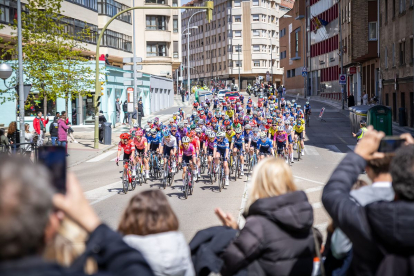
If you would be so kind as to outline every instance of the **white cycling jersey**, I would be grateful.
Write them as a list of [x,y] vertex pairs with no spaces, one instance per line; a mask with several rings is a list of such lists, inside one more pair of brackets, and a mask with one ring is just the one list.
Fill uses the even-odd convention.
[[174,136],[170,136],[170,138],[168,142],[165,138],[166,137],[163,137],[161,142],[161,146],[162,146],[166,145],[164,146],[170,147],[177,148],[177,141],[175,137]]

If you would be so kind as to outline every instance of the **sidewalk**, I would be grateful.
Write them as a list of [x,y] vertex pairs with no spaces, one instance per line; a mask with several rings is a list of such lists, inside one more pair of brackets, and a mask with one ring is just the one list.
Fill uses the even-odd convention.
[[119,140],[117,141],[113,140],[111,145],[107,145],[99,144],[99,149],[94,149],[94,143],[93,139],[76,139],[78,143],[68,143],[68,149],[69,157],[67,157],[68,167],[72,167],[84,162],[97,156],[98,155],[115,148]]
[[[342,108],[342,101],[336,100],[331,100],[317,96],[311,96],[306,98],[306,100],[315,101],[329,105],[334,108],[338,109],[341,113],[347,116],[348,116],[349,112],[349,109],[347,105],[345,107],[343,111]],[[394,122],[392,123],[393,131],[393,135],[399,135],[405,133],[409,133],[414,136],[414,128],[407,127],[407,126],[403,127],[398,125],[398,123]],[[295,98],[297,97],[293,95],[286,95],[286,97]],[[299,96],[299,100],[300,99],[304,100],[305,98],[303,96]]]

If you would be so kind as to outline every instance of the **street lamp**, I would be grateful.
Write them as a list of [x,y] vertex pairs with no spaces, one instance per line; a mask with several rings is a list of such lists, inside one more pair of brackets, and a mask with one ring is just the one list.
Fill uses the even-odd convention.
[[[191,88],[190,71],[190,67],[191,69],[190,62],[190,49],[189,45],[190,45],[189,41],[190,29],[190,22],[194,15],[204,12],[205,12],[205,10],[201,10],[201,11],[196,12],[190,16],[189,20],[188,18],[187,30],[188,28],[187,37],[187,74],[188,84],[189,96],[191,92]],[[198,28],[198,26],[194,26],[191,28],[195,27]]]
[[0,78],[4,81],[9,78],[12,74],[12,70],[11,66],[5,63],[4,63],[0,65]]

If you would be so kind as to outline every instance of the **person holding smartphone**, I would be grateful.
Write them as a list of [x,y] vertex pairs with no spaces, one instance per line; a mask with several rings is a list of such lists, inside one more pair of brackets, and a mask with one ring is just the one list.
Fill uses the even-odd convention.
[[67,151],[67,142],[68,130],[70,126],[70,124],[65,123],[67,122],[66,113],[61,115],[59,120],[58,121],[58,145],[61,146],[65,147],[66,151],[66,156],[70,156],[69,155]]

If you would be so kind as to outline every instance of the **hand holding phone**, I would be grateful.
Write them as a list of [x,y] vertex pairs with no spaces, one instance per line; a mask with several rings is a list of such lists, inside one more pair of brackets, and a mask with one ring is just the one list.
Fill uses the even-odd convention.
[[50,172],[52,184],[58,193],[66,194],[66,170],[67,172],[66,163],[66,148],[59,146],[43,146],[39,148],[39,162],[46,166]]
[[383,138],[382,137],[378,150],[378,152],[389,153],[393,153],[398,149],[405,144],[406,141],[407,140],[402,137],[398,136],[387,136]]

